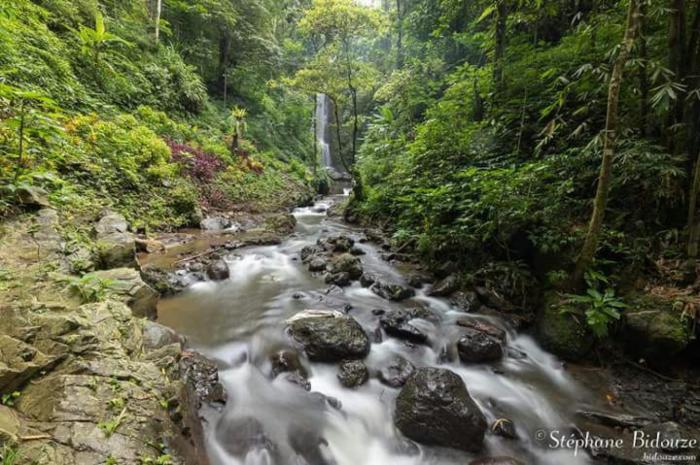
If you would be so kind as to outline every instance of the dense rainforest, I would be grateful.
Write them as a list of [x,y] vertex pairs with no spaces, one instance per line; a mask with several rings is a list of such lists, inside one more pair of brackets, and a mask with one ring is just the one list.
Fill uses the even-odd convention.
[[[698,345],[700,204],[700,0],[0,0],[0,465],[175,465],[494,464],[695,463],[700,453],[700,354]],[[696,442],[690,445],[637,442],[638,436]]]

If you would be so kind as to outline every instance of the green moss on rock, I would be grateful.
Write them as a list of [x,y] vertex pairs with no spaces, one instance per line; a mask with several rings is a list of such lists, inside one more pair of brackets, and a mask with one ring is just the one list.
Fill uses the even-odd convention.
[[555,292],[545,295],[544,303],[537,320],[537,336],[542,345],[547,349],[567,360],[579,360],[586,357],[593,347],[594,341],[593,336],[584,324],[577,319],[571,312],[566,311],[568,305],[561,295]]

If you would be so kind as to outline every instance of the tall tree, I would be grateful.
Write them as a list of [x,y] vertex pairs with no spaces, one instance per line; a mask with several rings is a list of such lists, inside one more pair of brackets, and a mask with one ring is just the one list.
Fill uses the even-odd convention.
[[618,136],[618,114],[619,100],[625,66],[634,46],[639,30],[641,12],[640,5],[643,0],[630,0],[624,37],[619,53],[615,61],[609,83],[606,120],[606,124],[604,133],[603,154],[598,181],[597,190],[594,200],[593,210],[583,247],[577,261],[572,280],[573,286],[578,287],[582,282],[584,274],[590,267],[594,259],[601,235],[609,194],[612,175],[613,162]]

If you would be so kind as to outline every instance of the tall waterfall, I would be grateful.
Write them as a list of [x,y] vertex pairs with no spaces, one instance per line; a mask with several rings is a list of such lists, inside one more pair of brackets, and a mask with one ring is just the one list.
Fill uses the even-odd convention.
[[317,94],[316,99],[316,136],[321,153],[321,161],[324,167],[327,168],[334,169],[330,145],[330,130],[329,126],[330,116],[330,100],[328,96],[324,94]]

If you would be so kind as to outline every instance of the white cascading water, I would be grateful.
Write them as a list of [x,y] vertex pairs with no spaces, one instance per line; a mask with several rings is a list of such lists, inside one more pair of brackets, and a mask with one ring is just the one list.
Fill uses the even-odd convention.
[[[587,465],[593,462],[584,454],[573,457],[570,451],[546,449],[535,438],[537,430],[564,429],[572,423],[574,409],[592,400],[590,394],[573,381],[556,358],[542,350],[531,337],[515,332],[497,317],[465,313],[445,299],[429,297],[421,289],[414,300],[398,303],[385,301],[357,283],[343,289],[329,289],[322,279],[309,273],[298,257],[303,246],[314,244],[321,235],[342,233],[358,238],[359,232],[325,214],[338,196],[295,211],[298,231],[282,244],[242,249],[227,257],[231,276],[227,281],[201,284],[160,304],[160,321],[187,336],[191,346],[219,363],[221,378],[230,399],[222,412],[207,412],[206,430],[211,465],[465,465],[476,456],[460,451],[407,444],[393,424],[394,405],[398,390],[383,385],[375,376],[360,388],[346,389],[339,384],[336,364],[306,363],[311,393],[279,376],[272,380],[269,355],[294,346],[285,332],[285,320],[305,309],[345,309],[371,334],[379,324],[371,309],[395,309],[418,304],[428,307],[441,318],[439,322],[421,321],[421,328],[436,343],[431,346],[412,346],[390,336],[374,341],[365,363],[373,374],[395,356],[401,355],[417,367],[434,366],[446,367],[459,375],[490,422],[507,415],[516,425],[518,440],[510,440],[488,434],[482,455],[493,456],[510,455],[532,465]],[[457,319],[477,318],[498,325],[508,332],[508,352],[501,362],[466,366],[455,357],[443,357],[446,346],[458,336]],[[371,243],[361,243],[363,270],[382,279],[406,283],[401,270],[382,259],[381,250]],[[323,396],[338,399],[341,408],[329,407]]]
[[328,96],[324,94],[317,94],[316,99],[316,137],[321,154],[321,161],[324,167],[334,169],[329,140],[330,103],[330,100]]

